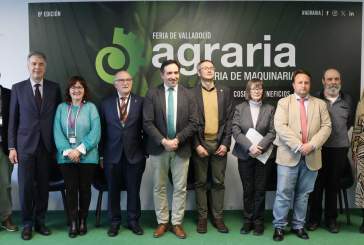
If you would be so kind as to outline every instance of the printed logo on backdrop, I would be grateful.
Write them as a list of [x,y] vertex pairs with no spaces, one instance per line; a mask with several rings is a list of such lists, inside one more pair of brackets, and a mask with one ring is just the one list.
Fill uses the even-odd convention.
[[95,65],[96,70],[99,77],[104,81],[111,84],[113,83],[113,78],[116,70],[120,70],[123,69],[128,71],[131,76],[135,76],[141,66],[145,65],[145,60],[142,56],[144,48],[143,44],[137,37],[134,33],[130,32],[127,34],[125,33],[123,28],[115,27],[114,30],[111,46],[105,47],[100,50],[96,56]]

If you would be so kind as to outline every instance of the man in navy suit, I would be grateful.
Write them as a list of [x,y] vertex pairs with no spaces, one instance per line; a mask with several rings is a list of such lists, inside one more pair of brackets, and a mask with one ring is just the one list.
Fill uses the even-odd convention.
[[106,176],[108,184],[108,202],[109,215],[111,224],[108,231],[108,236],[113,237],[117,235],[120,227],[121,218],[120,201],[120,193],[123,180],[127,193],[127,226],[134,234],[143,235],[143,230],[139,224],[139,219],[141,214],[140,193],[140,187],[143,173],[145,169],[145,165],[146,159],[143,144],[142,114],[143,102],[143,98],[131,93],[132,85],[133,81],[131,75],[126,71],[120,71],[116,73],[114,80],[114,86],[117,92],[103,101],[101,108],[102,128],[102,151]]
[[33,222],[35,226],[35,231],[43,235],[51,235],[50,231],[45,225],[45,216],[48,204],[48,200],[49,170],[54,150],[53,123],[56,108],[60,101],[60,90],[58,84],[44,79],[46,68],[46,57],[43,53],[37,52],[31,52],[28,56],[27,62],[30,78],[26,80],[13,85],[11,95],[8,134],[9,160],[14,164],[18,164],[18,173],[19,193],[22,216],[23,230],[21,236],[23,240],[30,240],[32,237]]

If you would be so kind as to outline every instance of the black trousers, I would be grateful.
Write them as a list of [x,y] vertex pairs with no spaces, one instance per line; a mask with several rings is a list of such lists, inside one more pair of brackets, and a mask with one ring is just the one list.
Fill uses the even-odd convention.
[[243,214],[245,223],[264,224],[265,198],[266,174],[265,165],[258,160],[254,158],[249,158],[248,160],[244,160],[238,159],[238,168],[243,187],[243,196],[244,210]]
[[128,224],[135,222],[138,222],[141,215],[140,192],[140,188],[143,174],[145,169],[145,160],[135,164],[130,164],[127,160],[124,155],[123,156],[120,162],[116,164],[109,163],[105,163],[106,176],[108,184],[108,210],[110,222],[113,224],[121,224],[121,210],[120,206],[122,185],[123,187],[124,185],[127,193],[127,220]]
[[325,222],[330,222],[335,221],[338,215],[337,208],[337,198],[338,192],[340,188],[339,184],[339,180],[344,169],[347,160],[347,156],[348,148],[338,148],[322,147],[322,168],[318,172],[318,176],[315,185],[314,191],[310,194],[309,203],[309,221],[313,223],[320,223],[322,215],[322,205],[323,193],[325,190],[325,212],[324,216]]
[[68,164],[64,164],[60,165],[61,172],[64,178],[66,190],[66,198],[69,211],[70,221],[77,221],[79,218],[86,219],[88,214],[89,207],[91,199],[91,185],[97,165],[95,164],[73,163]]
[[48,188],[49,184],[49,177],[51,161],[52,161],[51,154],[47,151],[41,139],[34,154],[30,154],[18,152],[18,173],[19,195],[20,203],[22,214],[22,222],[25,227],[33,227],[34,218],[36,224],[44,224],[45,220],[45,217],[48,205],[49,192]]

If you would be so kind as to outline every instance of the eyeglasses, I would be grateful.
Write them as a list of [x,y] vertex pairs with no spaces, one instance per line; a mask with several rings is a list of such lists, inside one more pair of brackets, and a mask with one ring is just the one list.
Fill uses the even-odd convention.
[[115,79],[114,82],[131,82],[132,80],[132,78],[128,78],[124,79]]
[[209,70],[214,71],[215,69],[215,67],[201,67],[200,70],[204,70],[205,71]]
[[249,90],[254,91],[262,91],[264,89],[262,88],[252,88]]
[[82,90],[85,88],[81,86],[73,86],[69,89],[74,90]]

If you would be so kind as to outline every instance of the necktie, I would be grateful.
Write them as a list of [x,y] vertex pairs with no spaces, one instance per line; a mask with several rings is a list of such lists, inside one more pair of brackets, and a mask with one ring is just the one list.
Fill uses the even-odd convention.
[[39,87],[41,86],[40,84],[36,84],[34,85],[35,87],[35,98],[36,104],[38,108],[39,112],[40,111],[42,102],[42,98]]
[[305,99],[303,98],[301,98],[300,101],[300,111],[301,127],[302,139],[302,143],[307,143],[307,136],[308,138],[307,131],[307,119],[305,107],[304,103]]
[[120,121],[124,124],[127,118],[127,97],[123,97],[120,99],[119,108],[119,117]]
[[167,135],[169,139],[173,139],[175,138],[175,134],[174,117],[174,90],[173,88],[169,88],[168,91],[168,102],[167,121]]

